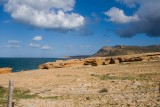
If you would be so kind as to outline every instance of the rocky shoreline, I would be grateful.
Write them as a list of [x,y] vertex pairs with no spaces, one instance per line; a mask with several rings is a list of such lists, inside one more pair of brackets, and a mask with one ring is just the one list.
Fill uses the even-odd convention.
[[[105,57],[91,57],[78,59],[62,60],[57,60],[54,62],[49,62],[39,65],[38,69],[49,69],[66,68],[73,68],[89,66],[97,66],[102,65],[117,64],[127,62],[131,62],[144,61],[142,62],[151,61],[160,61],[160,52],[155,52],[157,53],[149,53],[139,54],[129,55],[113,56],[107,57],[109,56]],[[6,68],[0,68],[0,74],[12,73],[12,68],[8,67],[4,67]]]
[[107,57],[94,57],[86,58],[78,59],[62,60],[57,60],[54,62],[48,62],[44,64],[40,65],[39,64],[39,69],[47,69],[62,68],[75,67],[92,66],[105,65],[112,64],[116,64],[126,62],[130,62],[145,61],[160,60],[160,53],[158,52],[156,53],[150,53],[142,54],[126,55],[119,56]]

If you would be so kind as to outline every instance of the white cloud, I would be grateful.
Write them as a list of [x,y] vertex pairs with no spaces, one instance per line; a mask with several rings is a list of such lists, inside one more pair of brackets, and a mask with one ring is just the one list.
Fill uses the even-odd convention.
[[1,47],[6,48],[17,48],[21,47],[20,44],[22,41],[14,40],[8,40],[8,44]]
[[44,50],[49,50],[51,48],[47,45],[42,46],[40,45],[41,44],[31,43],[27,46],[34,48],[38,48]]
[[42,40],[42,36],[36,36],[32,39],[35,41],[41,41]]
[[115,0],[123,4],[128,7],[135,8],[136,11],[134,13],[136,17],[136,14],[139,18],[139,20],[131,23],[127,23],[127,25],[122,27],[123,28],[117,28],[117,30],[116,32],[122,37],[132,37],[138,34],[145,34],[149,36],[156,37],[160,37],[160,11],[159,13],[160,7],[160,0]]
[[10,44],[15,44],[13,45],[18,44],[22,41],[12,40],[8,40],[9,45]]
[[8,0],[7,4],[6,2],[5,5],[5,11],[11,14],[11,17],[21,22],[26,23],[30,25],[38,27],[47,29],[66,30],[74,29],[83,25],[84,25],[84,17],[76,13],[74,13],[72,12],[75,4],[75,0],[39,0],[37,3],[37,0]]
[[29,46],[35,48],[39,48],[41,46],[39,44],[31,43],[30,42]]
[[87,45],[85,46],[81,46],[81,48],[88,48],[92,47]]
[[7,45],[3,46],[3,48],[19,48],[21,46],[17,45]]
[[41,47],[43,48],[41,49],[45,50],[49,50],[51,48],[47,45],[45,45]]
[[106,16],[111,17],[107,20],[110,21],[111,21],[115,23],[122,24],[128,23],[131,22],[135,22],[140,20],[138,16],[137,15],[129,16],[125,15],[124,11],[119,9],[120,8],[112,7],[110,10],[104,13]]

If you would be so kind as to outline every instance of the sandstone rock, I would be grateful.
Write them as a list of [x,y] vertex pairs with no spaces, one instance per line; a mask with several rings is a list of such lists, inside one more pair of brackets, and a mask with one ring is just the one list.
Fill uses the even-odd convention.
[[129,62],[142,61],[144,59],[140,57],[136,57],[126,58],[128,57],[123,58],[119,57],[119,59],[118,57],[119,63],[125,62]]
[[160,60],[160,56],[152,56],[147,58],[149,59],[147,60],[152,61],[159,61]]
[[110,60],[106,60],[105,63],[105,65],[108,65],[110,62]]
[[75,67],[76,65],[76,67],[84,65],[84,61],[78,60],[67,60],[69,61],[64,61],[64,67]]
[[50,62],[40,65],[39,64],[39,69],[47,69],[60,68],[73,67],[77,66],[75,67],[84,65],[84,61],[82,61],[75,59],[77,60],[66,60],[68,61],[59,60],[55,62]]
[[11,73],[12,73],[12,68],[0,68],[0,74]]
[[84,61],[84,65],[88,65],[97,66],[96,61],[93,59],[88,59]]
[[119,60],[117,59],[115,59],[115,64],[119,64]]
[[124,62],[124,59],[120,57],[116,58],[119,60],[119,63]]
[[43,64],[38,67],[41,69],[46,69],[61,68],[76,67],[82,67],[87,65],[92,66],[105,65],[112,64],[116,64],[124,62],[128,62],[143,61],[149,61],[160,60],[160,56],[159,54],[157,55],[152,55],[152,54],[148,56],[144,55],[138,56],[137,55],[135,56],[136,55],[124,56],[120,56],[111,58],[107,57],[99,57],[85,58],[79,59],[63,60],[58,60],[55,62],[50,62]]
[[149,60],[149,58],[147,57],[142,57],[142,58],[144,62],[148,62]]
[[140,61],[144,60],[140,57],[134,57],[132,58],[131,58],[128,60],[132,62],[136,61]]
[[105,65],[105,60],[104,60],[100,58],[93,58],[91,59],[87,59],[84,61],[84,65],[89,65],[96,66],[101,65]]
[[63,68],[63,63],[51,62],[47,63],[44,64],[40,65],[39,64],[39,69],[46,69],[59,68]]
[[110,58],[110,60],[109,64],[115,64],[115,60],[112,58]]

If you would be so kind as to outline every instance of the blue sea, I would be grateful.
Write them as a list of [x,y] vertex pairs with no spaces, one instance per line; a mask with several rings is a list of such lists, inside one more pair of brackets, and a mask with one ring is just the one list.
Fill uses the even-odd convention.
[[39,68],[37,67],[41,64],[48,62],[52,62],[56,60],[60,60],[57,58],[0,58],[0,68],[6,67],[10,67],[14,69],[11,71],[16,72],[28,70],[34,70]]

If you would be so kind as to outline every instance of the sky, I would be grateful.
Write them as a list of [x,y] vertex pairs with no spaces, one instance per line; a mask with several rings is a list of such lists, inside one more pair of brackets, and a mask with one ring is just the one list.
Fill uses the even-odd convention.
[[155,45],[160,44],[160,0],[39,0],[37,6],[37,0],[0,0],[0,57],[54,57],[54,58],[58,57],[80,55],[91,55],[95,53],[104,46],[127,45],[135,45],[142,46]]

